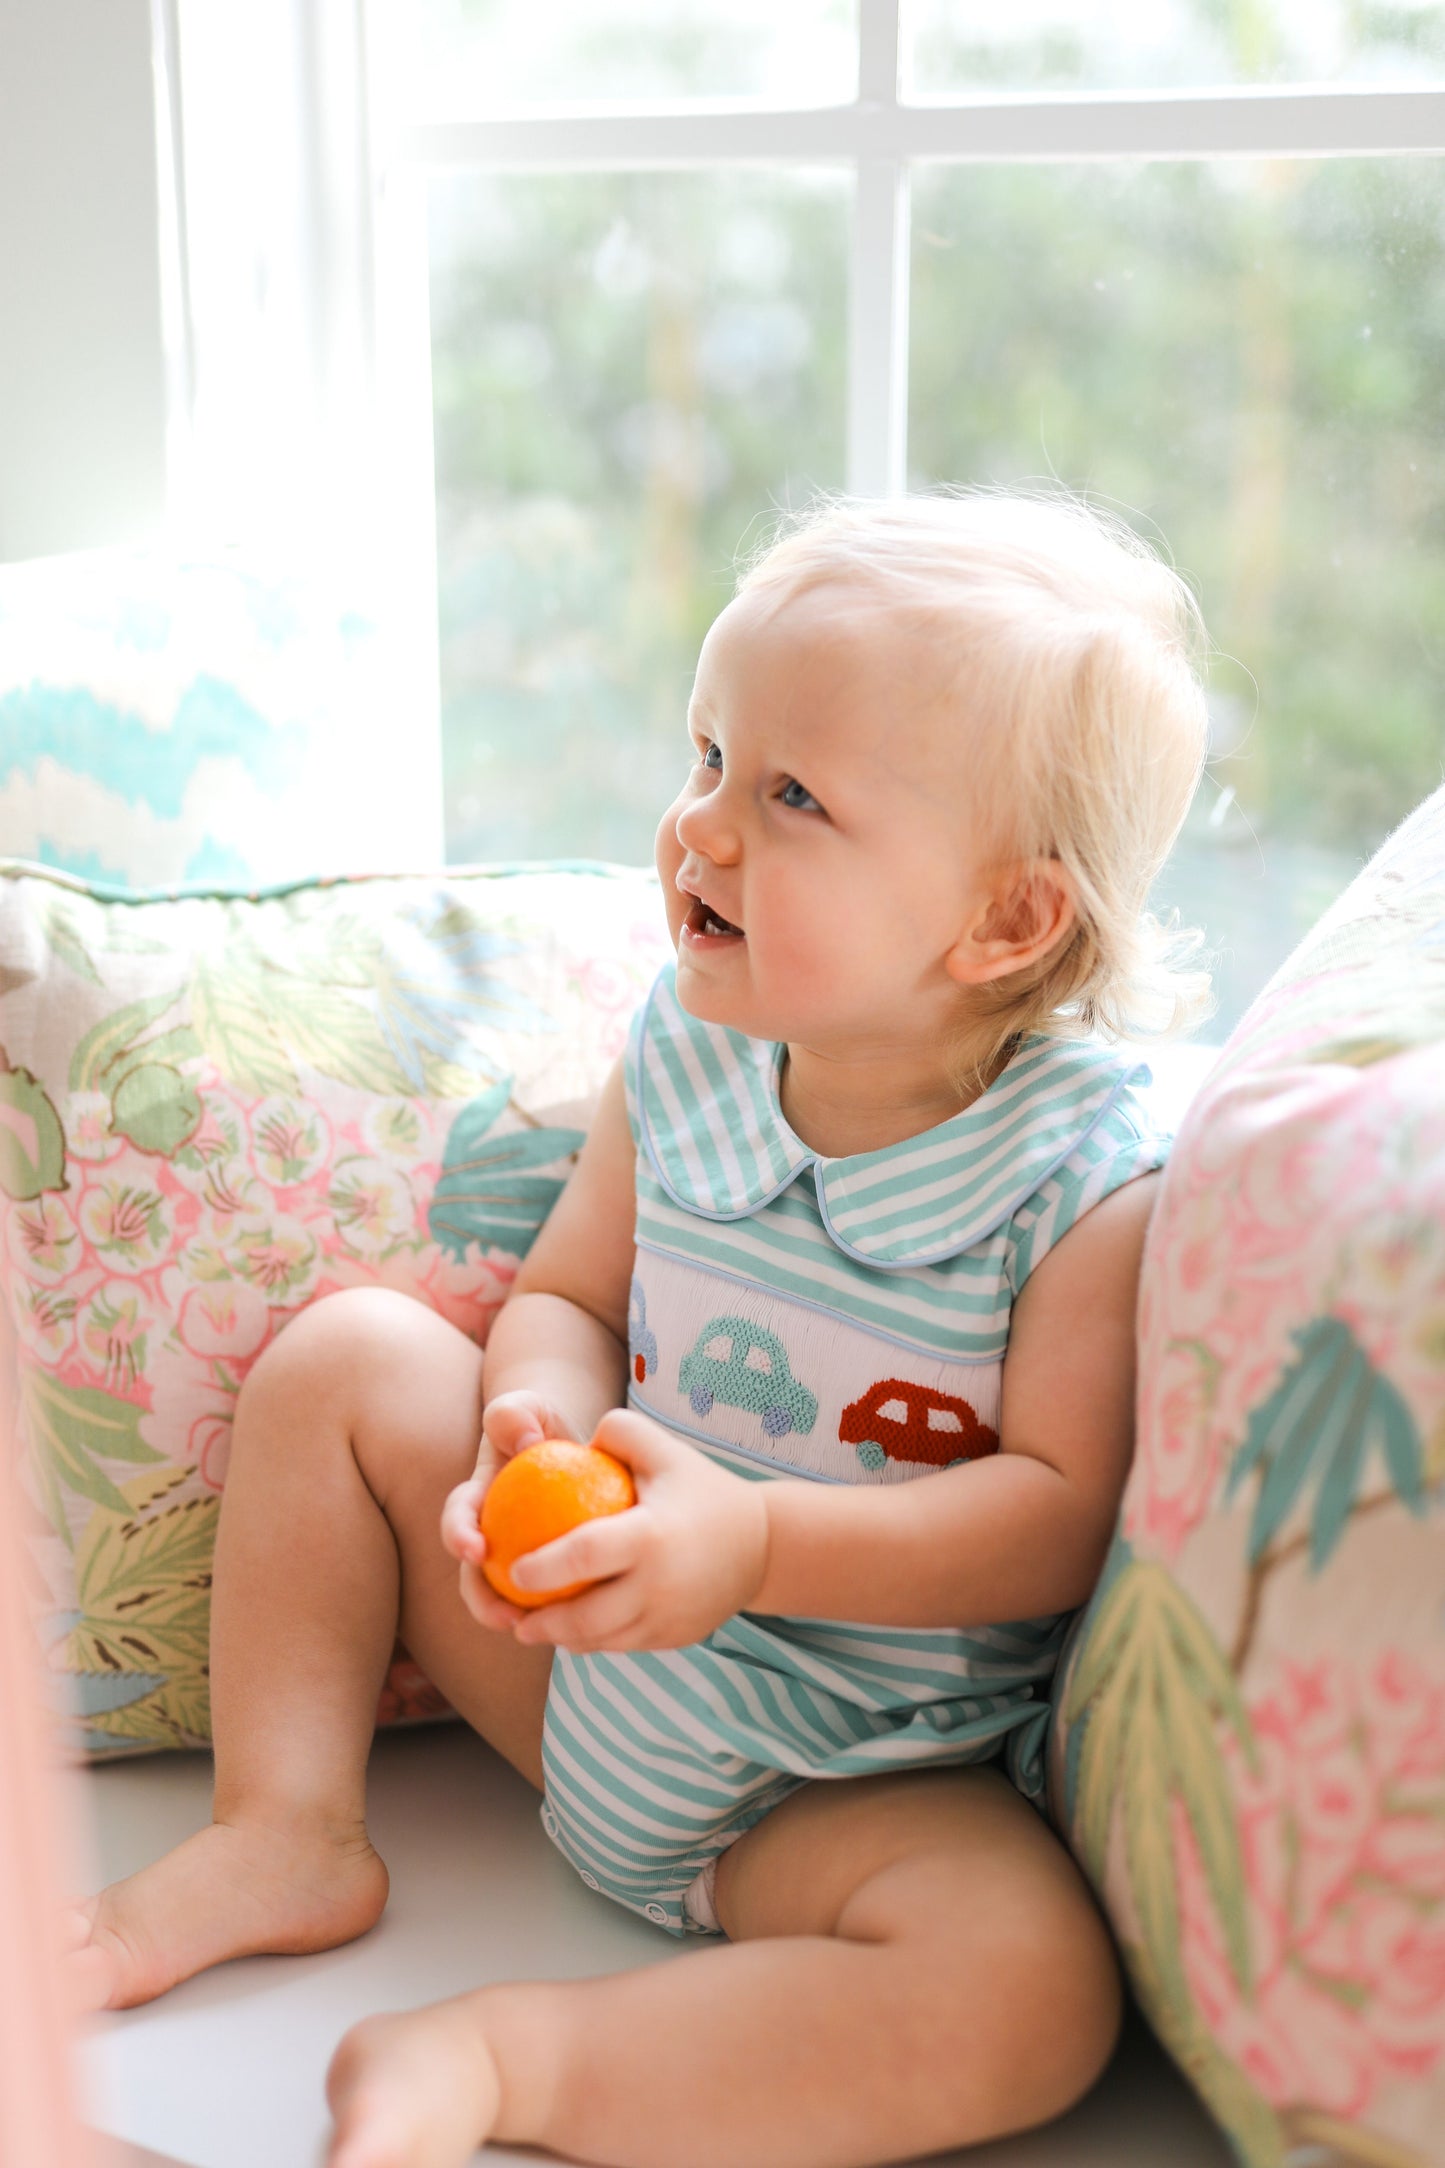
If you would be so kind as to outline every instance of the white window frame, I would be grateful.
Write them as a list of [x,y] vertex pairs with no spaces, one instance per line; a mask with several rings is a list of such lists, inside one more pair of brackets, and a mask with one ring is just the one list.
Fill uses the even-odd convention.
[[[851,168],[855,179],[848,318],[847,487],[859,495],[884,494],[905,487],[907,454],[910,175],[914,164],[1291,158],[1445,152],[1445,88],[1324,86],[1119,94],[903,96],[900,90],[900,12],[905,0],[859,0],[859,72],[856,98],[832,107],[650,105],[627,109],[510,112],[448,121],[400,120],[377,146],[378,181],[391,212],[381,227],[383,320],[399,321],[384,301],[401,303],[416,338],[418,285],[425,294],[424,237],[420,200],[430,173],[643,170],[822,164]],[[421,358],[414,349],[403,373],[411,404],[420,391]]]
[[[395,713],[406,738],[406,784],[396,822],[412,856],[440,855],[442,803],[427,187],[433,173],[652,170],[829,165],[854,174],[848,305],[846,484],[860,496],[901,490],[907,473],[910,177],[915,164],[1316,157],[1445,152],[1445,89],[1300,87],[1172,93],[904,97],[900,89],[900,0],[860,0],[857,95],[831,107],[680,101],[625,109],[516,110],[443,120],[394,110],[386,77],[387,17],[404,25],[406,0],[260,0],[238,13],[205,0],[151,0],[161,129],[162,252],[171,388],[170,482],[175,525],[288,546],[306,533],[373,548],[383,560]],[[238,122],[218,145],[216,124],[233,72],[241,82]],[[186,53],[207,65],[192,111]],[[263,379],[271,400],[263,414],[251,388]],[[205,222],[224,196],[224,232]]]

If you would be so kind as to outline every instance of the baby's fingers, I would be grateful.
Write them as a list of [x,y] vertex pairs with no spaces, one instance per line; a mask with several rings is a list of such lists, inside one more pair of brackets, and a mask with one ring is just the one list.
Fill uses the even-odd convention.
[[623,1512],[593,1519],[554,1541],[518,1557],[508,1570],[516,1586],[538,1596],[577,1583],[606,1579],[628,1571],[639,1561],[648,1521],[644,1510],[634,1507]]
[[545,1439],[573,1439],[573,1432],[565,1419],[536,1393],[521,1391],[496,1396],[483,1410],[483,1427],[486,1440],[501,1458],[508,1459],[520,1451]]
[[510,1631],[529,1614],[502,1598],[492,1587],[478,1567],[469,1563],[462,1563],[459,1579],[460,1592],[465,1608],[478,1623],[495,1631]]
[[632,1576],[605,1581],[577,1597],[525,1612],[514,1637],[522,1644],[546,1644],[578,1653],[639,1647],[644,1602]]
[[441,1517],[441,1536],[444,1547],[454,1557],[478,1566],[485,1553],[485,1543],[480,1533],[478,1522],[481,1505],[487,1486],[484,1480],[474,1477],[452,1489],[445,1500]]

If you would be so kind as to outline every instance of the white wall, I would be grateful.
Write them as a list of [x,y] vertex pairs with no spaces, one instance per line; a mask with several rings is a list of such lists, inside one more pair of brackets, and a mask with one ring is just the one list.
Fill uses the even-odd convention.
[[145,538],[161,528],[166,498],[166,409],[158,241],[155,125],[149,0],[0,0],[0,561]]

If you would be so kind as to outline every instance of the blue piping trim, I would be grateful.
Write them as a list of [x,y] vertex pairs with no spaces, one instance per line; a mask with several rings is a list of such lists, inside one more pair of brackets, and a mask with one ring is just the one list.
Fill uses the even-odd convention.
[[341,874],[320,872],[260,885],[199,883],[142,889],[87,880],[41,862],[15,858],[0,858],[0,878],[36,879],[100,901],[133,904],[161,903],[180,900],[259,901],[285,896],[306,889],[344,887],[382,881],[432,881],[442,884],[452,880],[504,879],[522,875],[568,873],[614,878],[647,870],[610,862],[580,859],[502,861],[491,864],[441,865],[409,871],[389,869]]
[[627,1403],[667,1430],[687,1436],[719,1457],[737,1457],[768,1469],[771,1473],[826,1485],[855,1488],[846,1478],[829,1476],[717,1438],[687,1423],[647,1405],[630,1385]]
[[[1146,1084],[1153,1080],[1148,1062],[1140,1060],[1123,1070],[1086,1125],[1070,1135],[1056,1157],[1041,1171],[1031,1171],[1027,1185],[984,1224],[969,1229],[963,1237],[952,1236],[937,1250],[895,1258],[882,1258],[849,1242],[837,1229],[829,1210],[826,1191],[827,1169],[839,1162],[825,1161],[795,1138],[805,1156],[771,1190],[737,1209],[720,1210],[703,1207],[672,1184],[654,1143],[646,1093],[644,1056],[652,1013],[658,991],[671,966],[663,964],[648,993],[637,1038],[634,1083],[642,1146],[657,1182],[669,1200],[686,1213],[716,1224],[736,1223],[756,1215],[792,1185],[804,1171],[811,1167],[821,1220],[833,1244],[844,1255],[879,1272],[901,1272],[939,1264],[978,1246],[997,1232],[1090,1137],[1135,1083]],[[778,1085],[782,1048],[772,1049],[773,1095],[784,1132],[793,1135],[781,1113]]]
[[879,1258],[854,1246],[839,1234],[829,1215],[821,1166],[815,1166],[815,1180],[821,1217],[832,1240],[844,1254],[878,1271],[891,1272],[909,1270],[941,1263],[981,1244],[1008,1222],[1018,1210],[1099,1127],[1137,1077],[1147,1083],[1153,1076],[1146,1062],[1139,1062],[1122,1074],[1108,1096],[1084,1128],[1072,1135],[1062,1150],[1043,1172],[1030,1176],[1029,1184],[985,1225],[971,1231],[964,1240],[952,1240],[938,1251],[896,1259]]
[[690,1214],[717,1223],[736,1222],[754,1215],[781,1195],[817,1157],[804,1149],[806,1156],[768,1193],[736,1210],[720,1211],[704,1208],[678,1191],[671,1182],[663,1166],[653,1141],[651,1121],[645,1089],[644,1053],[652,1011],[657,993],[670,966],[663,964],[647,996],[637,1040],[634,1086],[643,1149],[659,1185],[674,1204]]
[[718,1266],[701,1263],[681,1252],[668,1249],[655,1242],[638,1240],[634,1247],[703,1274],[716,1276],[755,1292],[763,1292],[772,1300],[813,1311],[876,1339],[929,1359],[966,1368],[992,1366],[1002,1362],[1007,1333],[1007,1323],[1002,1328],[1004,1340],[995,1352],[976,1355],[958,1355],[944,1352],[920,1340],[909,1340],[898,1334],[861,1322],[847,1313]]

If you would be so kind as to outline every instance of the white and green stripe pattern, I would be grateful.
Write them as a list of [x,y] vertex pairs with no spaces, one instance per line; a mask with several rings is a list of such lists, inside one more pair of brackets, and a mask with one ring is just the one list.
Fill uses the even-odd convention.
[[905,1143],[842,1160],[822,1160],[791,1132],[778,1101],[781,1050],[692,1018],[679,1006],[669,966],[660,977],[629,1043],[629,1105],[639,1142],[638,1246],[765,1285],[783,1297],[819,1305],[887,1337],[962,1362],[998,1361],[1006,1344],[1010,1307],[1029,1272],[1087,1209],[1128,1180],[1161,1164],[1168,1150],[1133,1088],[1148,1082],[1148,1067],[1097,1043],[1032,1039],[987,1094],[955,1118]]
[[1041,1799],[1047,1687],[1066,1623],[1062,1618],[945,1637],[934,1633],[740,1616],[696,1646],[674,1651],[555,1657],[544,1733],[545,1829],[590,1885],[679,1935],[694,1928],[682,1900],[700,1870],[801,1783],[934,1765],[1005,1759],[1023,1790]]
[[1155,1131],[1140,1122],[1136,1101],[1124,1096],[1010,1217],[952,1256],[931,1263],[881,1270],[848,1255],[831,1235],[813,1182],[797,1179],[763,1208],[728,1219],[708,1219],[685,1209],[668,1194],[647,1161],[639,1157],[636,1237],[639,1249],[677,1257],[774,1289],[779,1296],[817,1304],[874,1332],[966,1363],[997,1362],[1005,1351],[1012,1302],[1032,1269],[1084,1212],[1124,1182],[1161,1164],[1165,1146]]
[[821,1159],[792,1132],[781,1110],[778,1085],[784,1050],[691,1018],[677,1001],[673,966],[660,974],[628,1048],[635,1125],[662,1190],[692,1213],[725,1221],[756,1212],[805,1170],[811,1170],[823,1219],[840,1251],[879,1271],[911,1269],[954,1256],[1008,1220],[1148,1073],[1146,1065],[1095,1042],[1029,1038],[988,1092],[957,1117],[904,1142],[842,1160]]
[[[631,1333],[632,1403],[735,1467],[754,1474],[864,1483],[924,1479],[940,1464],[936,1423],[996,1425],[1011,1303],[1031,1271],[1088,1208],[1126,1181],[1161,1164],[1167,1149],[1132,1090],[1148,1070],[1098,1044],[1029,1040],[989,1092],[950,1122],[888,1149],[830,1162],[817,1156],[788,1128],[777,1097],[782,1051],[690,1018],[677,1002],[671,969],[662,974],[628,1045],[629,1108],[638,1142],[638,1252]],[[682,1896],[701,1869],[799,1783],[899,1768],[1002,1758],[1025,1794],[1041,1801],[1048,1686],[1066,1620],[921,1629],[738,1616],[696,1647],[655,1653],[556,1657],[544,1741],[547,1831],[590,1883],[677,1933],[689,1929]]]

